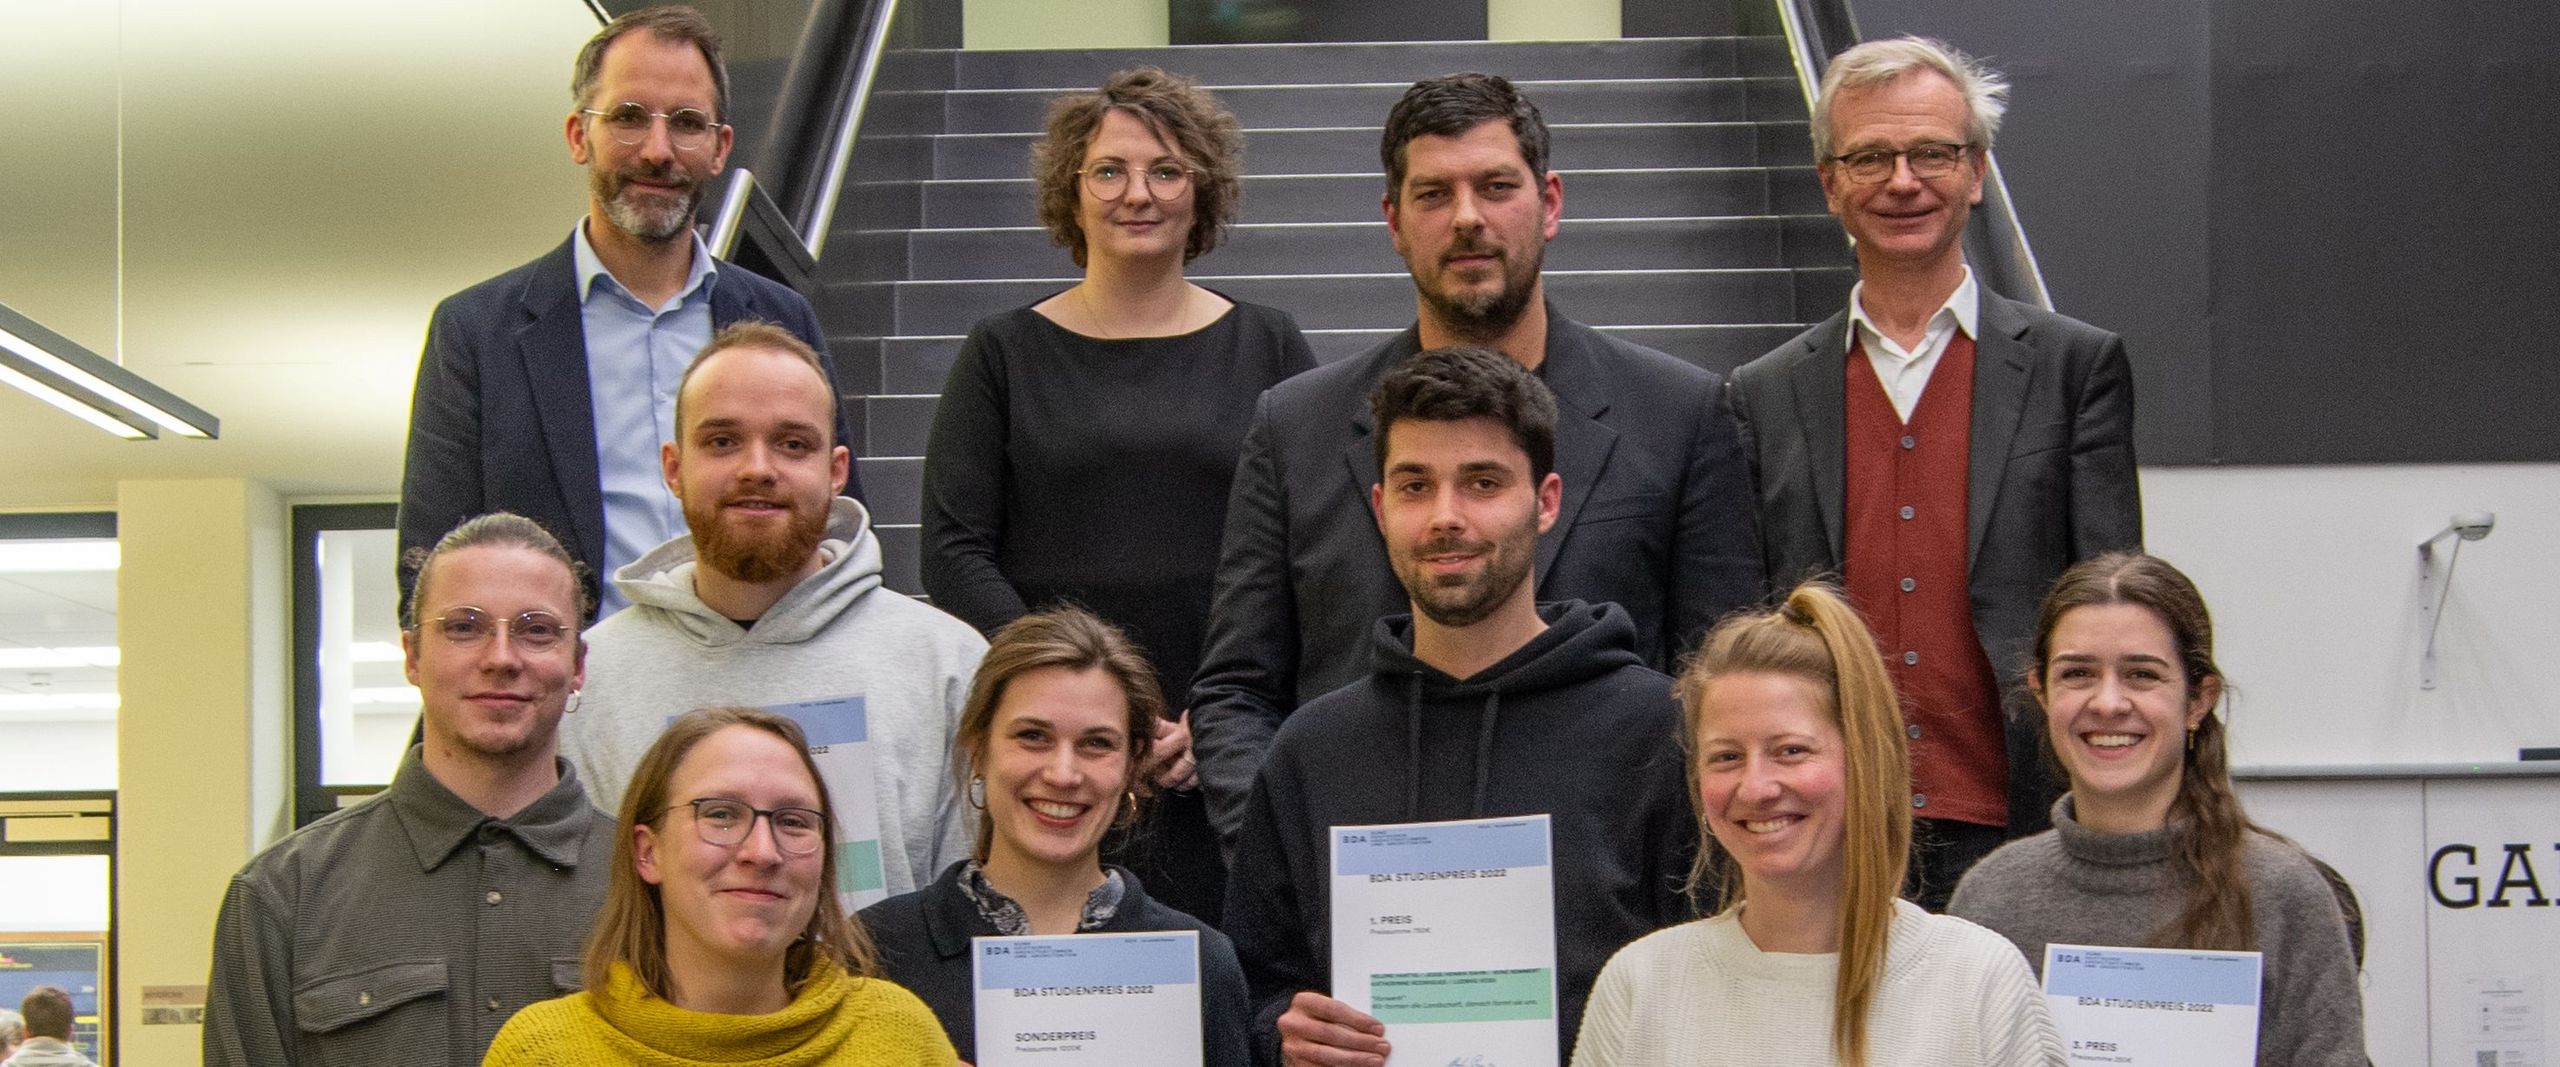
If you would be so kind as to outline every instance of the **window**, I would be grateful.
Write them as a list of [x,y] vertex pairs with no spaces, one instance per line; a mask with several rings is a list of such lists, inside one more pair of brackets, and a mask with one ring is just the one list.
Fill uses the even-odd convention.
[[365,505],[304,505],[293,508],[294,543],[295,707],[296,826],[306,825],[346,803],[386,788],[416,729],[420,705],[403,669],[397,613],[395,505]]
[[0,752],[8,755],[0,765],[0,1003],[13,1007],[37,984],[56,985],[69,992],[75,1004],[75,1043],[100,1063],[111,1039],[102,1026],[112,1010],[111,982],[115,787],[117,783],[116,585],[119,557],[113,514],[0,515]]

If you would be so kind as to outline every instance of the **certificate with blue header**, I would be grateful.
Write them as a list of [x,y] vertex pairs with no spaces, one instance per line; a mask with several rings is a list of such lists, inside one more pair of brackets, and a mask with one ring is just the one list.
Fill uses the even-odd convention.
[[2070,1064],[2115,1064],[2187,1067],[2248,1067],[2256,1062],[2262,959],[2259,953],[2051,944],[2045,953],[2044,980],[2047,1002]]
[[791,718],[804,730],[814,760],[826,782],[833,813],[832,832],[835,838],[837,891],[848,914],[887,897],[882,866],[874,746],[868,741],[866,704],[862,696],[846,696],[767,706],[766,710]]
[[1384,1022],[1392,1067],[1434,1067],[1454,1063],[1500,1067],[1553,1067],[1558,1063],[1555,926],[1549,817],[1535,816],[1331,829],[1331,996]]
[[1199,1067],[1203,1058],[1198,936],[1193,930],[1155,933],[973,938],[972,951],[977,1064],[981,1067],[1085,1064],[1136,1067]]

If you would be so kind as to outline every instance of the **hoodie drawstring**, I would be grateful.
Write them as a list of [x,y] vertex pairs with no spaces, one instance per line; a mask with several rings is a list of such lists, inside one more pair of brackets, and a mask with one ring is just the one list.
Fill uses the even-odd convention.
[[1485,712],[1480,729],[1476,755],[1474,791],[1470,812],[1470,818],[1484,818],[1490,779],[1490,764],[1500,706],[1500,689],[1488,692]]
[[1422,738],[1421,712],[1423,676],[1420,672],[1409,673],[1408,702],[1408,771],[1404,822],[1418,821],[1421,783],[1420,761]]

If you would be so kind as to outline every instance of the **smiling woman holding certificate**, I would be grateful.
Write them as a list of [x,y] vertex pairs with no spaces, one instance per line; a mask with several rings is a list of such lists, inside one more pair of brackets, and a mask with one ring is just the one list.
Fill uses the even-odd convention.
[[954,1062],[952,1049],[915,995],[873,975],[872,947],[839,906],[832,806],[796,722],[753,707],[713,707],[678,716],[644,755],[624,796],[607,895],[584,958],[585,992],[528,1006],[498,1033],[483,1065],[623,1064],[650,1067],[750,1064],[766,1067],[940,1067]]
[[1720,870],[1729,907],[1718,916],[1653,933],[1621,950],[1603,970],[1587,1007],[1573,1063],[1578,1067],[1691,1064],[2058,1065],[2065,1061],[2042,997],[2023,958],[1999,936],[1961,920],[1931,915],[1896,896],[1905,876],[1911,828],[1907,756],[1894,691],[1871,635],[1834,589],[1812,584],[1798,587],[1773,611],[1729,618],[1715,629],[1679,681],[1704,844],[1699,875]]
[[[1069,606],[1026,615],[997,631],[973,683],[954,742],[971,803],[982,810],[974,858],[953,865],[928,887],[865,908],[860,917],[879,946],[884,973],[924,998],[965,1060],[1000,1063],[1017,1045],[1038,1046],[1041,1063],[1145,1063],[1156,1058],[1215,1067],[1247,1067],[1247,989],[1229,939],[1197,919],[1152,900],[1134,874],[1098,859],[1105,831],[1138,817],[1146,785],[1142,773],[1162,703],[1153,671],[1120,631],[1088,612]],[[1007,1029],[1004,1050],[980,1045],[979,978],[973,940],[1043,935],[1160,933],[1180,932],[1194,959],[1176,960],[1196,991],[1193,1020],[1158,1016],[1126,1033],[1111,1011],[1146,996],[1153,1011],[1177,979],[1131,979],[1114,970],[1080,974],[1056,966],[1059,950],[1052,949],[1042,970],[1063,980],[1008,988],[998,996],[1091,996],[1117,1001],[1077,1015],[1077,1027]],[[1164,938],[1126,938],[1142,950]],[[1109,954],[1124,966],[1131,956],[1117,950]]]
[[2361,1065],[2366,1063],[2359,988],[2347,930],[2331,886],[2306,852],[2246,819],[2227,775],[2227,733],[2213,710],[2223,690],[2206,605],[2191,580],[2167,563],[2146,555],[2119,552],[2084,562],[2064,574],[2043,604],[2029,685],[2044,710],[2050,745],[2070,779],[2071,791],[2053,807],[2054,830],[2009,844],[1976,866],[1958,887],[1950,910],[2008,935],[2041,968],[2048,944],[2194,949],[2260,953],[2256,1062],[2266,1065]]

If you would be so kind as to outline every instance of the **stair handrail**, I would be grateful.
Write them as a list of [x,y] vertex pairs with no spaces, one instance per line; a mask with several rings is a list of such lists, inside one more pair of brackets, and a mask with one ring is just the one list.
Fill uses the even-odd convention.
[[[1964,238],[1967,255],[1981,283],[2010,298],[2052,311],[2053,303],[2040,267],[2013,207],[1998,160],[1985,149],[1986,171],[1982,203],[1974,210]],[[1831,57],[1863,40],[1848,0],[1774,0],[1809,117]]]
[[814,261],[823,254],[836,208],[848,176],[853,150],[883,58],[887,49],[898,0],[873,0],[865,4],[861,49],[855,54],[852,84],[839,109],[835,131],[828,147],[828,159],[814,198],[806,202],[809,211],[798,237]]

